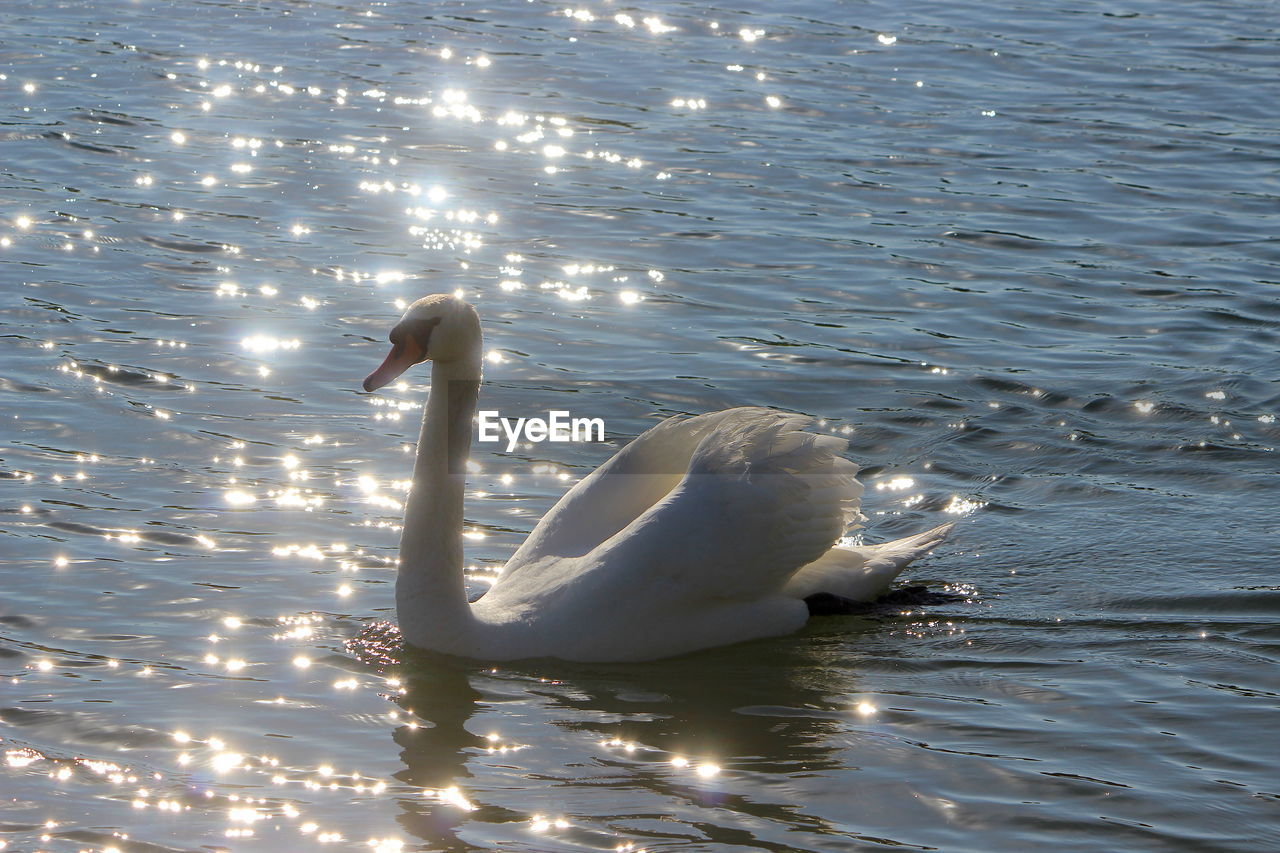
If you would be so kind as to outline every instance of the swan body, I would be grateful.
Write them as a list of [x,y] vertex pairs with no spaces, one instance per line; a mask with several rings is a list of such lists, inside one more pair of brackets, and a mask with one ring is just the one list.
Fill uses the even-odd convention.
[[840,456],[847,443],[841,438],[804,432],[811,418],[760,408],[738,408],[693,417],[668,419],[645,432],[568,491],[538,524],[508,562],[495,585],[473,604],[467,601],[463,579],[462,533],[464,472],[479,389],[482,346],[479,319],[470,304],[450,296],[433,295],[414,302],[391,332],[392,354],[365,382],[366,391],[385,385],[414,363],[432,360],[432,381],[407,502],[396,585],[397,616],[403,638],[413,646],[486,661],[546,657],[583,661],[640,661],[796,631],[810,616],[805,597],[823,592],[862,602],[882,594],[907,564],[944,540],[951,524],[881,545],[850,547],[840,541],[849,526],[861,519],[856,465]]

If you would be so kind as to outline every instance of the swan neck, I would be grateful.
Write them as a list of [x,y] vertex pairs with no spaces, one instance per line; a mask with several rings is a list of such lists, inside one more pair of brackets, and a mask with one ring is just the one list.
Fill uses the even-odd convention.
[[463,577],[463,537],[465,476],[480,382],[479,357],[472,361],[433,361],[431,384],[416,455],[411,486],[407,500],[396,585],[397,616],[404,638],[413,645],[441,649],[463,641],[472,621]]

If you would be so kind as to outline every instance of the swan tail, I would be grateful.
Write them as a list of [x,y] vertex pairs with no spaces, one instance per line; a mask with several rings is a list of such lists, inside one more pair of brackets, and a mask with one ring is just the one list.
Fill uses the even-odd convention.
[[827,593],[853,601],[870,601],[884,593],[898,576],[912,561],[925,554],[944,541],[954,525],[948,523],[927,531],[874,546],[845,547],[837,544],[816,560],[800,569],[788,582],[785,591],[788,595],[801,598],[820,593]]

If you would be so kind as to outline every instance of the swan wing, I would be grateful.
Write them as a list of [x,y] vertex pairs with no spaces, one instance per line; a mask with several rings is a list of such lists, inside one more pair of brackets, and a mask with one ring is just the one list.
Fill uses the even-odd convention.
[[539,522],[505,566],[502,584],[529,566],[545,564],[548,558],[582,557],[623,529],[679,485],[700,442],[724,421],[744,417],[744,412],[765,411],[756,409],[733,409],[699,416],[669,418],[644,432],[597,469],[573,486]]
[[691,461],[688,472],[675,489],[593,553],[596,562],[612,576],[620,594],[638,594],[656,588],[679,589],[681,601],[748,600],[778,593],[794,573],[829,550],[858,515],[862,488],[856,479],[857,466],[839,455],[848,443],[841,438],[804,432],[811,418],[758,409],[720,423],[700,444]]
[[[641,501],[614,494],[617,489],[630,488],[630,475],[642,477],[656,450],[643,446],[635,459],[614,460],[595,474],[610,485],[583,480],[581,494],[570,492],[543,522],[555,522],[513,575],[510,571],[485,597],[494,606],[506,599],[524,609],[546,607],[570,615],[610,602],[637,614],[752,600],[781,594],[790,576],[828,551],[851,522],[859,518],[858,507],[862,489],[855,477],[857,466],[840,456],[847,443],[841,438],[804,432],[811,418],[764,409],[737,409],[719,413],[697,425],[698,417],[679,422],[696,428],[680,438],[695,441],[684,476],[676,475],[674,485],[655,483]],[[574,542],[573,537],[560,535],[561,525],[581,523],[580,508],[592,524],[604,517],[604,536],[594,535],[598,543],[583,554],[554,553],[554,546]],[[597,494],[617,503],[612,512],[594,502]],[[662,437],[662,450],[669,450],[678,442]],[[591,537],[584,535],[573,544],[578,548]]]

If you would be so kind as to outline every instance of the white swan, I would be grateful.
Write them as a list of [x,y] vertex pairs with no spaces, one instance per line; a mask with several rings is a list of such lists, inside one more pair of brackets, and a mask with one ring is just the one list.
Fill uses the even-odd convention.
[[469,604],[464,589],[462,529],[465,470],[481,378],[482,342],[480,323],[473,306],[453,296],[433,295],[415,301],[391,331],[392,351],[363,384],[367,392],[384,386],[416,362],[432,360],[432,379],[407,501],[396,586],[396,603],[401,635],[412,646],[488,661],[548,656],[576,661],[638,661],[791,632],[805,624],[810,612],[805,599],[819,592],[864,601],[881,594],[908,563],[942,541],[952,524],[878,546],[846,547],[836,544],[850,523],[860,518],[857,466],[838,455],[846,446],[844,439],[802,432],[811,419],[761,408],[739,408],[683,419],[671,418],[646,431],[569,491],[540,522],[508,562],[497,583],[477,601]]

